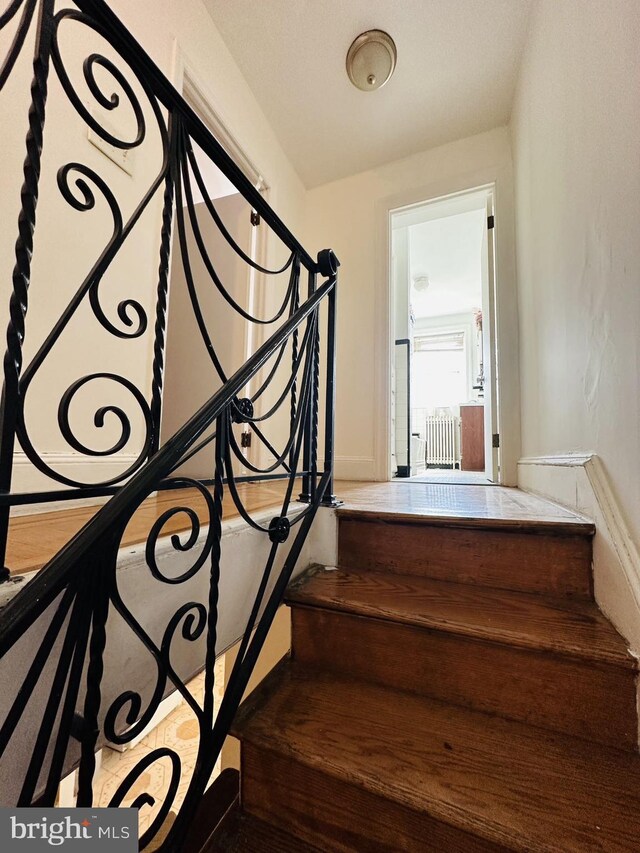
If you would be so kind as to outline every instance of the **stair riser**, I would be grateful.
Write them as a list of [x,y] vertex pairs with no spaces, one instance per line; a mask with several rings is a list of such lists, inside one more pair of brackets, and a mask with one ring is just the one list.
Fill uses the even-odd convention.
[[461,853],[506,853],[512,849],[477,838],[424,814],[418,813],[376,794],[299,763],[292,758],[243,742],[242,749],[242,805],[245,812],[275,825],[279,825],[309,844],[338,853],[393,853],[400,850],[410,853],[441,853],[446,850]]
[[637,750],[636,685],[633,671],[619,667],[574,660],[543,651],[529,650],[423,628],[317,608],[294,606],[292,612],[294,658],[298,664],[409,691],[631,751]]
[[358,569],[375,569],[406,574],[413,574],[449,581],[543,594],[592,598],[592,540],[585,535],[537,533],[506,530],[476,529],[425,524],[372,521],[341,517],[339,521],[338,565]]

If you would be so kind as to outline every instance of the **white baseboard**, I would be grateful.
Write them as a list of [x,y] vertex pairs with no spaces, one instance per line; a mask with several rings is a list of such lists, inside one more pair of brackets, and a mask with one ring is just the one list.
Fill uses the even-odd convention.
[[579,453],[551,456],[522,458],[518,464],[518,487],[551,499],[592,518],[597,526],[593,552],[595,596],[600,607],[628,642],[631,650],[636,655],[640,654],[640,553],[626,523],[623,510],[617,501],[601,459],[594,453]]
[[11,517],[28,516],[46,513],[51,513],[61,511],[65,511],[92,506],[101,506],[109,500],[109,496],[85,498],[45,502],[33,504],[25,504],[11,507],[10,513]]
[[375,472],[375,459],[372,457],[358,456],[335,456],[334,465],[334,471],[335,479],[363,481],[373,481],[376,479]]
[[[94,484],[106,481],[126,471],[138,457],[134,453],[121,453],[108,457],[94,457],[72,452],[43,451],[40,455],[44,463],[57,473],[70,479],[89,484]],[[39,471],[31,462],[23,451],[15,451],[12,485],[12,492],[48,491],[70,488],[54,480]],[[14,510],[13,514],[52,511],[52,503],[41,505],[32,505],[22,510]],[[101,499],[90,499],[89,503],[98,503]],[[78,505],[84,505],[88,501],[84,500]],[[72,506],[63,501],[62,506]]]

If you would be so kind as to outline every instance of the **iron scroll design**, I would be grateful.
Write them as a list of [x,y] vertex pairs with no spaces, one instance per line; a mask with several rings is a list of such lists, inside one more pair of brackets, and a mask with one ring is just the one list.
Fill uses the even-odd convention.
[[[225,371],[210,336],[193,279],[185,232],[194,230],[199,255],[217,292],[238,315],[253,325],[272,327],[296,308],[298,277],[291,275],[280,307],[271,317],[260,317],[235,301],[218,274],[195,213],[194,192],[202,194],[210,220],[236,255],[264,277],[282,275],[295,266],[317,272],[317,265],[274,214],[189,107],[169,85],[102,2],[76,2],[77,8],[54,9],[54,0],[12,2],[0,17],[0,27],[9,27],[22,11],[17,33],[2,66],[0,81],[4,83],[20,55],[37,7],[39,15],[20,217],[4,369],[3,397],[0,412],[0,507],[45,500],[108,494],[134,474],[159,447],[171,238],[176,223],[193,310],[217,375],[224,381]],[[84,218],[77,227],[94,228],[88,217],[107,209],[111,223],[100,252],[77,282],[70,281],[68,301],[32,356],[23,364],[34,247],[35,220],[40,191],[40,166],[45,137],[45,109],[48,93],[55,82],[56,106],[65,98],[73,108],[80,126],[120,151],[131,152],[154,143],[156,167],[147,184],[136,182],[137,199],[130,212],[125,213],[110,171],[103,174],[87,163],[73,160],[57,165],[59,199]],[[266,226],[288,248],[288,260],[274,270],[257,263],[235,242],[209,195],[193,150],[193,142],[237,186],[251,207],[259,211]],[[48,430],[58,432],[63,450],[88,461],[97,457],[114,461],[110,475],[88,480],[62,471],[40,450],[31,426],[29,401],[44,367],[54,363],[59,377],[68,381]],[[134,291],[108,309],[107,303],[123,250],[135,241],[142,221],[154,210],[161,210],[162,225],[159,237],[159,259],[155,305]],[[136,351],[135,342],[152,338],[153,364],[150,379],[105,366],[83,375],[83,353],[76,350],[74,360],[63,362],[57,352],[71,340],[72,328],[81,316],[91,342],[91,323],[112,362],[118,343],[120,364]],[[69,27],[89,43],[78,80],[70,70],[63,35]],[[38,488],[12,489],[16,447],[42,476]],[[87,437],[89,423],[73,423],[74,402],[84,394],[96,400],[93,421],[94,437]],[[113,130],[111,125],[120,114],[134,126],[128,133]],[[108,400],[114,393],[119,400],[128,395],[127,404]],[[100,433],[116,437],[106,443]]]
[[[300,305],[301,269],[306,269],[312,285],[319,268],[192,110],[167,81],[102,0],[76,0],[75,6],[56,9],[56,0],[13,0],[0,15],[0,29],[16,29],[6,57],[0,57],[0,92],[21,58],[30,28],[37,27],[22,190],[7,333],[0,421],[0,562],[4,556],[10,507],[19,504],[113,494],[159,449],[166,347],[166,325],[172,237],[182,262],[193,313],[216,378],[224,383],[228,372],[210,332],[193,271],[193,253],[220,299],[239,317],[256,328],[274,328]],[[77,264],[65,284],[68,299],[26,362],[24,348],[30,299],[42,297],[42,281],[33,279],[34,250],[37,260],[36,209],[41,202],[41,163],[47,128],[45,116],[49,91],[55,91],[54,113],[66,99],[80,128],[121,152],[142,151],[155,165],[149,178],[135,182],[136,201],[126,207],[112,170],[75,159],[55,163],[58,202],[48,190],[47,213],[57,202],[77,214],[78,229],[104,230],[102,246],[84,274],[78,275]],[[259,212],[261,226],[286,249],[286,260],[272,269],[256,261],[237,243],[209,194],[194,147],[236,186],[250,209]],[[196,209],[196,195],[203,199],[207,223],[219,233],[231,252],[260,276],[261,285],[287,277],[279,307],[265,317],[239,303],[223,282]],[[110,304],[124,253],[136,240],[143,222],[155,211],[161,212],[155,304],[129,281],[130,293]],[[32,427],[42,396],[52,396],[46,380],[54,368],[61,387],[56,411],[51,413],[46,433],[57,435],[58,455],[43,452]],[[14,481],[17,449],[40,478],[35,486]],[[93,336],[100,339],[104,363],[83,374],[84,355],[94,364]],[[153,354],[150,378],[137,369],[137,356],[151,347]],[[268,452],[276,455],[258,420],[251,421],[250,430]],[[88,47],[82,61],[68,55],[70,34]],[[99,459],[110,465],[60,467],[59,456],[88,462]],[[79,350],[74,335],[79,322],[91,353]],[[283,394],[290,395],[293,417],[298,383],[295,376]],[[296,363],[297,334],[289,345]],[[41,436],[44,427],[39,413],[35,432]],[[74,359],[63,358],[73,340]],[[128,130],[113,129],[119,117]],[[255,398],[270,384],[268,376]],[[92,420],[87,421],[88,405],[93,407]],[[304,451],[310,468],[310,447]],[[105,230],[105,210],[111,223]]]
[[[64,9],[54,14],[54,2],[43,0],[40,4],[25,164],[18,237],[4,369],[0,455],[0,483],[4,503],[16,502],[10,497],[13,452],[17,442],[32,465],[54,483],[77,489],[103,487],[119,483],[138,469],[148,456],[156,429],[144,390],[120,373],[104,370],[75,378],[61,396],[57,419],[60,432],[70,450],[85,456],[116,456],[131,438],[131,419],[121,407],[108,404],[98,406],[94,420],[96,428],[104,427],[106,418],[113,415],[121,424],[121,435],[110,448],[94,449],[79,438],[71,424],[69,410],[77,392],[96,380],[111,382],[128,391],[143,415],[144,433],[136,459],[115,477],[92,483],[67,477],[46,461],[31,438],[25,410],[29,390],[40,369],[52,353],[85,300],[89,303],[95,320],[111,336],[129,341],[143,336],[148,325],[145,307],[134,297],[121,300],[117,306],[117,323],[107,316],[100,293],[104,276],[167,176],[170,166],[168,119],[146,82],[136,78],[156,122],[162,150],[157,174],[129,217],[125,218],[114,193],[106,180],[88,165],[74,161],[60,164],[57,173],[57,184],[61,198],[76,211],[87,214],[97,208],[98,197],[109,209],[113,227],[104,247],[27,365],[23,368],[23,352],[34,246],[35,217],[39,194],[41,161],[45,132],[45,109],[50,82],[50,65],[54,67],[60,86],[82,121],[103,140],[125,151],[141,146],[147,134],[143,108],[124,71],[104,55],[93,51],[83,60],[82,71],[87,90],[104,113],[116,111],[122,104],[119,88],[135,117],[136,131],[132,139],[120,138],[105,128],[86,107],[68,73],[59,41],[60,27],[73,20],[107,42],[108,35],[100,23],[76,9]],[[32,4],[27,2],[14,42],[2,68],[14,67],[33,15]],[[115,91],[106,93],[97,80],[98,69],[110,76]],[[1,19],[5,26],[12,20],[8,13]],[[63,371],[72,371],[75,365],[64,365]],[[46,493],[33,495],[33,499],[46,498]],[[166,267],[168,253],[161,253]]]
[[[140,840],[143,850],[176,813],[160,850],[177,851],[207,785],[258,656],[319,507],[333,502],[337,258],[329,249],[312,258],[102,0],[7,0],[0,10],[0,31],[11,33],[9,48],[0,59],[0,109],[11,77],[27,60],[27,47],[34,38],[21,193],[9,301],[0,419],[0,561],[4,560],[12,506],[94,495],[109,498],[93,517],[3,609],[0,620],[0,662],[14,677],[20,660],[20,680],[0,711],[0,778],[12,781],[12,805],[54,804],[60,780],[71,768],[78,768],[77,805],[92,806],[96,750],[106,742],[124,746],[142,734],[167,694],[178,691],[198,732],[197,754],[188,767],[174,748],[162,745],[148,752],[111,794],[109,805],[130,804],[151,815]],[[160,441],[167,337],[167,311],[172,264],[180,264],[186,302],[209,366],[212,396],[167,439]],[[215,674],[221,641],[224,539],[222,524],[227,506],[252,530],[262,554],[262,570],[252,576],[253,597],[240,625],[238,655],[222,698]],[[77,222],[78,246],[89,233],[97,247],[82,273],[62,271],[64,297],[33,348],[24,350],[30,312],[43,298],[40,231],[49,227],[56,204]],[[125,198],[112,170],[88,156],[43,157],[53,112],[62,104],[82,129],[119,152],[143,152],[147,169]],[[275,263],[258,260],[239,243],[207,188],[204,165],[208,160],[234,185],[267,233]],[[169,489],[180,497],[147,526],[137,584],[159,603],[153,625],[142,611],[119,565],[129,526],[144,516],[139,510],[151,495]],[[55,364],[60,383],[49,390],[55,406],[46,426],[78,460],[110,462],[109,473],[93,479],[64,470],[38,445],[44,424],[34,422],[34,406],[50,365]],[[212,298],[263,342],[239,364],[229,362],[204,305]],[[128,255],[155,216],[156,255],[146,291],[134,275],[123,275]],[[219,244],[251,274],[269,309],[241,299],[221,271]],[[267,522],[246,506],[245,482],[274,480],[280,483],[278,511]],[[16,483],[16,454],[19,450],[45,486],[33,488]],[[144,668],[112,675],[122,637]],[[90,347],[63,361],[79,322]],[[167,781],[159,797],[146,788],[145,778],[160,765]],[[90,423],[77,423],[78,400],[89,399]],[[195,458],[207,460],[202,476],[184,473]],[[188,685],[195,672],[202,672],[201,696]],[[144,353],[150,370],[139,371],[135,354]],[[53,171],[51,180],[43,180],[43,163]],[[76,33],[73,55],[68,54],[70,33]],[[251,454],[244,447],[247,434],[254,440]],[[68,253],[60,250],[55,265],[63,264]]]
[[[16,791],[16,805],[54,804],[59,781],[76,751],[78,755],[78,805],[92,806],[96,750],[105,740],[123,746],[143,733],[167,693],[177,690],[192,714],[198,729],[198,749],[194,767],[185,767],[177,750],[164,746],[153,749],[140,760],[114,792],[108,804],[114,806],[124,803],[153,811],[153,818],[141,838],[141,850],[156,836],[171,810],[176,817],[160,850],[177,851],[209,781],[259,653],[321,501],[330,492],[331,466],[322,471],[312,503],[295,506],[293,494],[301,467],[308,418],[312,410],[313,367],[320,302],[335,295],[336,278],[329,278],[184,427],[124,486],[6,608],[0,626],[0,657],[10,666],[13,650],[30,641],[29,665],[0,727],[0,766],[15,780],[14,751],[30,754]],[[240,497],[231,464],[236,447],[232,437],[241,390],[303,324],[301,390],[297,411],[283,454],[291,468],[279,511],[266,527],[251,517]],[[263,570],[256,578],[257,591],[243,629],[237,659],[220,704],[215,704],[218,611],[221,577],[223,499],[226,489],[239,512],[268,542]],[[184,500],[162,513],[149,529],[144,548],[145,573],[156,591],[165,586],[185,593],[171,597],[171,613],[162,630],[150,630],[123,587],[117,561],[125,529],[146,497],[161,485],[183,489]],[[127,632],[127,649],[138,646],[140,654],[147,655],[154,676],[144,692],[134,680],[124,690],[104,675],[115,664],[111,637]],[[211,426],[214,426],[212,484],[171,474]],[[204,687],[201,700],[193,695],[178,661],[188,645],[200,643]],[[160,803],[150,791],[139,791],[150,768],[162,762],[170,769]],[[171,535],[168,546],[164,532],[178,513],[189,519],[187,529]],[[184,558],[178,568],[166,558],[168,548]],[[277,568],[277,558],[285,543],[290,543],[281,567]],[[179,788],[184,789],[180,805],[174,805]],[[161,544],[164,549],[164,566],[157,553]],[[46,684],[47,698],[43,702],[41,685]]]

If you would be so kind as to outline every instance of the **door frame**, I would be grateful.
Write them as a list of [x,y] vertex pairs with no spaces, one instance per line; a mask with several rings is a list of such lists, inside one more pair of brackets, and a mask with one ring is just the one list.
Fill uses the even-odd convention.
[[495,226],[493,230],[495,308],[493,317],[495,340],[495,373],[499,387],[499,405],[494,406],[500,443],[500,468],[496,481],[503,485],[517,485],[517,465],[520,454],[520,408],[518,319],[516,281],[514,212],[512,174],[510,167],[497,167],[482,170],[456,179],[436,182],[382,199],[376,206],[377,233],[376,270],[376,302],[375,394],[377,415],[374,426],[375,479],[388,482],[391,478],[391,363],[393,331],[392,293],[391,216],[397,210],[428,203],[489,187],[493,189],[494,219]]
[[[222,113],[213,94],[198,74],[179,40],[175,38],[173,46],[172,69],[172,82],[177,90],[198,115],[217,140],[267,201],[271,194],[271,188],[264,175]],[[257,286],[258,272],[247,264],[246,294],[249,313],[260,315],[265,313],[266,288]],[[256,263],[264,267],[268,266],[269,240],[271,230],[266,227],[251,227],[251,238],[250,255]],[[255,328],[252,323],[244,323],[244,357],[246,361],[263,341],[261,337],[262,327]],[[266,449],[255,441],[251,450],[244,451],[248,459],[259,465],[266,464]],[[247,384],[248,394],[253,384],[259,385],[263,374],[259,373]],[[243,467],[240,474],[248,474],[249,470]]]
[[[213,95],[198,75],[178,39],[174,40],[173,72],[173,84],[189,104],[193,108],[229,155],[251,181],[256,189],[269,201],[270,187],[262,171],[256,164],[219,110]],[[264,308],[264,289],[256,288],[256,270],[247,266],[247,303],[250,311],[261,313]],[[257,228],[252,230],[251,255],[257,263],[263,266],[267,265],[267,241],[269,230]],[[245,328],[245,358],[249,357],[255,347],[255,331],[249,323]]]

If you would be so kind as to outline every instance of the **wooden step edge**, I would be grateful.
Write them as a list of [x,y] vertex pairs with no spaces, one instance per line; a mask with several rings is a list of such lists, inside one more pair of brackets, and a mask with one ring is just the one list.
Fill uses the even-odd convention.
[[279,826],[245,812],[238,806],[216,831],[203,853],[327,853],[321,849],[297,838]]
[[[514,842],[512,833],[489,815],[481,818],[441,799],[418,802],[407,797],[385,778],[378,778],[374,781],[365,774],[347,771],[343,768],[327,762],[321,750],[311,753],[288,748],[286,739],[274,735],[269,737],[251,730],[250,718],[262,703],[258,702],[248,706],[242,719],[231,733],[243,743],[249,744],[255,749],[282,756],[312,770],[322,773],[325,777],[346,783],[375,796],[380,796],[417,814],[422,814],[467,833],[478,836],[484,840],[524,853],[534,848],[527,846],[525,838],[521,848],[508,846]],[[262,695],[267,695],[277,691],[280,683],[291,671],[291,663],[287,670],[272,671],[266,678],[269,682]],[[389,688],[378,687],[401,698],[404,692]],[[313,677],[312,673],[305,667],[305,678]],[[476,716],[483,716],[482,712],[469,711]]]
[[500,530],[538,535],[554,535],[561,536],[572,535],[591,538],[595,533],[595,524],[587,519],[583,519],[577,516],[575,520],[533,519],[465,517],[448,515],[425,515],[346,508],[336,509],[337,519],[357,520],[369,523],[422,525],[496,531]]
[[[322,749],[305,749],[289,745],[287,731],[262,731],[260,726],[255,729],[249,726],[240,734],[242,742],[256,749],[280,756],[321,773],[329,779],[334,779],[404,807],[418,815],[422,814],[494,844],[503,845],[506,849],[525,853],[535,850],[541,853],[559,853],[560,847],[541,845],[539,836],[533,837],[519,827],[516,836],[512,824],[501,821],[491,809],[480,812],[437,795],[426,800],[418,798],[385,776],[356,769],[350,769],[345,765],[328,760]],[[510,728],[516,733],[533,732],[541,737],[540,750],[544,754],[545,741],[556,747],[561,744],[568,748],[572,744],[584,752],[587,743],[570,735],[546,731],[522,722],[508,720],[475,710],[453,706],[441,700],[429,698],[425,700],[429,705],[438,705],[442,708],[450,707],[458,714],[462,713],[474,718],[477,723],[481,718],[497,720],[505,730],[504,737],[508,740]],[[279,674],[301,684],[315,678],[332,680],[348,686],[351,682],[323,671],[297,670],[291,667],[290,671]],[[598,757],[623,757],[628,760],[631,756],[614,748],[596,744],[588,744],[594,762],[598,763]],[[401,703],[407,694],[400,690],[382,687],[369,688],[388,694],[391,704]],[[326,716],[324,725],[331,726],[331,713]],[[417,697],[411,696],[411,701],[424,701]],[[273,684],[272,690],[277,690],[279,684]],[[572,785],[569,777],[566,784]]]
[[[324,570],[323,566],[313,565],[286,590],[285,603],[291,607],[322,609],[337,613],[359,616],[389,623],[405,625],[419,629],[501,645],[505,645],[592,664],[598,666],[613,666],[634,672],[639,671],[639,662],[629,649],[615,653],[607,650],[567,644],[553,641],[536,641],[533,637],[506,630],[501,632],[497,625],[490,628],[447,622],[427,614],[419,616],[398,610],[392,611],[354,601],[336,601],[315,593],[305,592],[306,581]],[[524,597],[530,593],[518,593]]]
[[364,608],[351,608],[300,601],[290,601],[288,605],[304,610],[325,610],[336,613],[370,619],[380,622],[407,626],[428,632],[435,632],[453,637],[460,637],[494,646],[511,647],[537,653],[544,656],[562,658],[592,666],[600,669],[614,667],[634,674],[638,674],[638,660],[629,652],[628,657],[610,655],[599,650],[592,653],[582,647],[572,647],[558,643],[554,644],[550,642],[546,644],[537,643],[532,639],[522,635],[485,631],[459,625],[450,625],[433,620],[432,622],[398,618],[384,614],[375,614]]
[[250,721],[252,717],[267,700],[278,688],[281,681],[286,675],[292,665],[292,653],[288,651],[242,702],[231,725],[230,735],[240,739],[245,727]]
[[239,808],[240,778],[238,771],[231,768],[224,769],[206,791],[201,800],[183,843],[182,853],[205,853],[211,846],[215,837],[228,823]]

